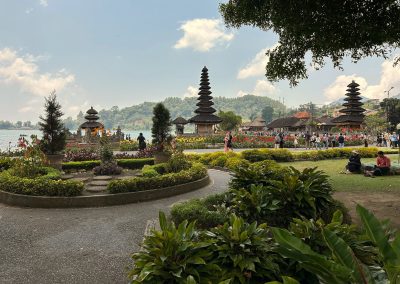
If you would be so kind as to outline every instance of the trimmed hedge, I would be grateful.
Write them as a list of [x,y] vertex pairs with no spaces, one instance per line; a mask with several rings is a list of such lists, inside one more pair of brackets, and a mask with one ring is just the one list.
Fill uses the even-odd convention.
[[[129,169],[140,169],[145,165],[153,165],[154,163],[154,159],[152,158],[143,158],[141,159],[120,159],[116,160],[118,166]],[[70,170],[90,170],[94,168],[95,167],[100,165],[100,161],[98,160],[93,160],[91,161],[67,162],[63,163],[62,165],[62,169],[67,171]]]
[[44,176],[32,179],[28,178],[23,178],[11,175],[9,171],[5,171],[0,174],[0,190],[12,193],[27,195],[42,196],[75,196],[80,195],[84,189],[84,184],[81,182],[72,181],[56,180],[51,179],[51,176],[55,173],[51,173],[46,176]]
[[193,181],[198,180],[207,176],[207,172],[206,168],[202,165],[197,163],[187,170],[184,170],[177,173],[170,173],[162,175],[151,177],[135,177],[130,179],[118,180],[114,180],[109,183],[107,188],[110,193],[118,193],[131,192],[142,191],[172,186],[182,184],[188,183]]
[[12,167],[13,163],[13,159],[4,157],[2,158],[0,158],[0,172],[6,170],[7,170]]

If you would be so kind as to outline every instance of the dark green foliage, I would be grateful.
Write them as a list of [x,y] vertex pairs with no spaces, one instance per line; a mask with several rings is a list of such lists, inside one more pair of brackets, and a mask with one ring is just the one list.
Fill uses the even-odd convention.
[[57,180],[53,180],[54,174],[50,172],[48,176],[33,178],[35,179],[27,178],[22,178],[14,176],[7,172],[0,173],[0,190],[18,194],[28,195],[43,196],[74,196],[81,195],[84,188],[84,184],[80,182]]
[[110,142],[107,136],[100,138],[100,154],[99,154],[101,162],[100,165],[94,168],[93,171],[95,175],[117,175],[121,174],[122,170],[123,169],[119,166],[118,166],[117,162],[114,158],[113,153],[113,151],[111,147]]
[[194,223],[189,224],[185,221],[181,223],[176,227],[172,222],[168,222],[164,214],[160,211],[160,231],[153,230],[150,235],[145,238],[143,245],[143,249],[132,256],[135,265],[129,273],[129,278],[132,279],[132,283],[180,283],[184,284],[195,283],[215,283],[218,279],[219,267],[209,261],[212,259],[212,249],[206,249],[213,244],[210,240],[201,241],[194,227]]
[[166,168],[167,172],[173,172],[175,173],[180,171],[189,169],[191,165],[191,164],[186,158],[184,154],[180,153],[174,153],[170,158],[166,164]]
[[223,225],[215,228],[205,234],[214,241],[211,248],[214,252],[213,262],[221,268],[220,281],[231,281],[228,283],[263,283],[268,280],[275,280],[275,274],[279,272],[279,267],[276,263],[276,258],[271,252],[271,240],[269,237],[266,224],[262,224],[258,226],[256,222],[251,224],[247,223],[241,218],[231,215],[230,220]]
[[186,220],[190,222],[196,221],[196,227],[206,229],[214,227],[222,224],[227,221],[227,214],[220,211],[215,208],[211,207],[211,204],[218,206],[223,203],[215,200],[211,201],[207,201],[204,199],[194,199],[181,203],[176,204],[172,207],[171,212],[171,217],[174,223],[178,224]]
[[43,138],[41,142],[41,150],[47,154],[55,154],[60,152],[65,149],[66,141],[66,135],[63,124],[61,118],[64,115],[61,111],[61,105],[57,101],[56,93],[53,91],[48,98],[45,98],[45,110],[46,114],[45,117],[40,116],[41,123],[39,122],[40,129],[43,133]]
[[111,181],[108,185],[108,189],[110,193],[117,193],[130,192],[141,191],[172,186],[187,183],[204,178],[207,174],[206,168],[200,164],[195,164],[187,170],[184,170],[177,173],[170,173],[158,176],[148,178],[146,177],[135,177],[130,179],[120,180],[115,180]]
[[146,165],[142,168],[141,173],[143,177],[151,178],[149,177],[155,177],[160,175],[154,168],[154,166]]
[[[154,164],[154,159],[152,158],[144,158],[142,159],[121,159],[117,160],[117,163],[120,167],[128,169],[139,169],[143,167],[145,165],[150,165]],[[62,164],[62,168],[66,171],[71,170],[90,170],[94,168],[95,167],[100,165],[100,161],[98,160],[93,160],[95,161],[90,161],[70,162],[66,162]]]
[[238,128],[242,121],[242,117],[238,115],[236,115],[233,111],[229,111],[223,112],[225,111],[219,111],[218,115],[216,115],[222,119],[222,121],[219,125],[220,129],[224,131],[229,131],[234,130]]
[[307,71],[308,65],[305,60],[306,53],[311,56],[312,64],[317,70],[323,67],[327,58],[332,60],[334,67],[341,68],[342,59],[349,56],[354,63],[365,57],[374,56],[380,56],[387,58],[400,42],[400,35],[398,29],[400,25],[400,4],[394,0],[376,0],[366,1],[362,0],[344,1],[289,1],[285,0],[277,1],[231,0],[226,3],[220,4],[220,10],[225,22],[229,26],[238,28],[244,25],[254,26],[266,31],[272,30],[279,35],[278,46],[268,53],[269,59],[266,68],[266,77],[272,81],[287,79],[291,85],[296,85],[300,79],[304,79],[308,77]]
[[153,117],[152,119],[153,125],[151,129],[153,138],[152,143],[163,149],[164,145],[167,141],[169,137],[169,134],[171,126],[171,119],[169,111],[162,103],[159,103],[154,106],[153,113]]
[[273,107],[269,106],[267,106],[262,109],[261,114],[262,117],[266,122],[267,123],[271,122],[273,118],[273,114],[274,110]]
[[6,158],[1,157],[0,160],[0,172],[6,170],[7,170],[12,167],[14,163],[14,159]]
[[247,160],[251,162],[256,162],[266,160],[274,160],[278,162],[285,162],[292,161],[294,158],[292,152],[286,149],[256,149],[254,150],[246,150],[241,153],[242,157]]

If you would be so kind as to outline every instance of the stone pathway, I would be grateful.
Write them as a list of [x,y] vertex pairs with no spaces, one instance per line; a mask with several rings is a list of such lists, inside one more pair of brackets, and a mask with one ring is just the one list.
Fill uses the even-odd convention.
[[146,202],[117,206],[93,208],[59,209],[21,208],[0,204],[0,284],[17,283],[43,283],[128,283],[127,270],[132,263],[130,255],[134,252],[139,250],[145,232],[158,225],[158,215],[159,211],[169,212],[171,205],[177,202],[198,198],[221,192],[227,189],[227,184],[230,177],[228,173],[209,169],[209,174],[212,180],[210,185],[195,191],[172,197]]

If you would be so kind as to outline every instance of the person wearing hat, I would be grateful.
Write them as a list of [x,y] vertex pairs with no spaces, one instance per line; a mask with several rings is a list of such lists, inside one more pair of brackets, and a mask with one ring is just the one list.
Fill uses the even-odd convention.
[[362,166],[361,162],[361,158],[359,154],[356,150],[354,150],[351,152],[351,156],[349,157],[349,161],[347,165],[346,166],[346,170],[350,173],[361,173],[361,166]]

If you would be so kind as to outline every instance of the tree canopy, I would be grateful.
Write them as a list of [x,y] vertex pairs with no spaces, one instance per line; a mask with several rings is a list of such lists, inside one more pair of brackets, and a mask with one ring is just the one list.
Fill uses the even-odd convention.
[[219,111],[218,115],[222,120],[222,121],[219,125],[220,129],[224,131],[230,131],[236,129],[241,124],[242,120],[241,116],[235,114],[234,112],[230,111],[225,112],[221,111]]
[[[300,0],[296,1],[282,0],[230,0],[226,3],[220,4],[220,11],[227,26],[237,28],[246,25],[257,27],[263,30],[275,32],[279,37],[278,46],[266,53],[270,57],[266,67],[266,77],[271,81],[288,80],[293,87],[299,80],[308,78],[307,70],[306,55],[311,54],[311,65],[316,69],[323,67],[326,59],[330,58],[335,68],[341,69],[343,58],[349,56],[354,63],[365,57],[376,56],[387,58],[391,55],[392,51],[399,46],[400,38],[400,4],[398,0],[344,0],[340,1],[324,0]],[[397,56],[394,62],[400,61]]]

